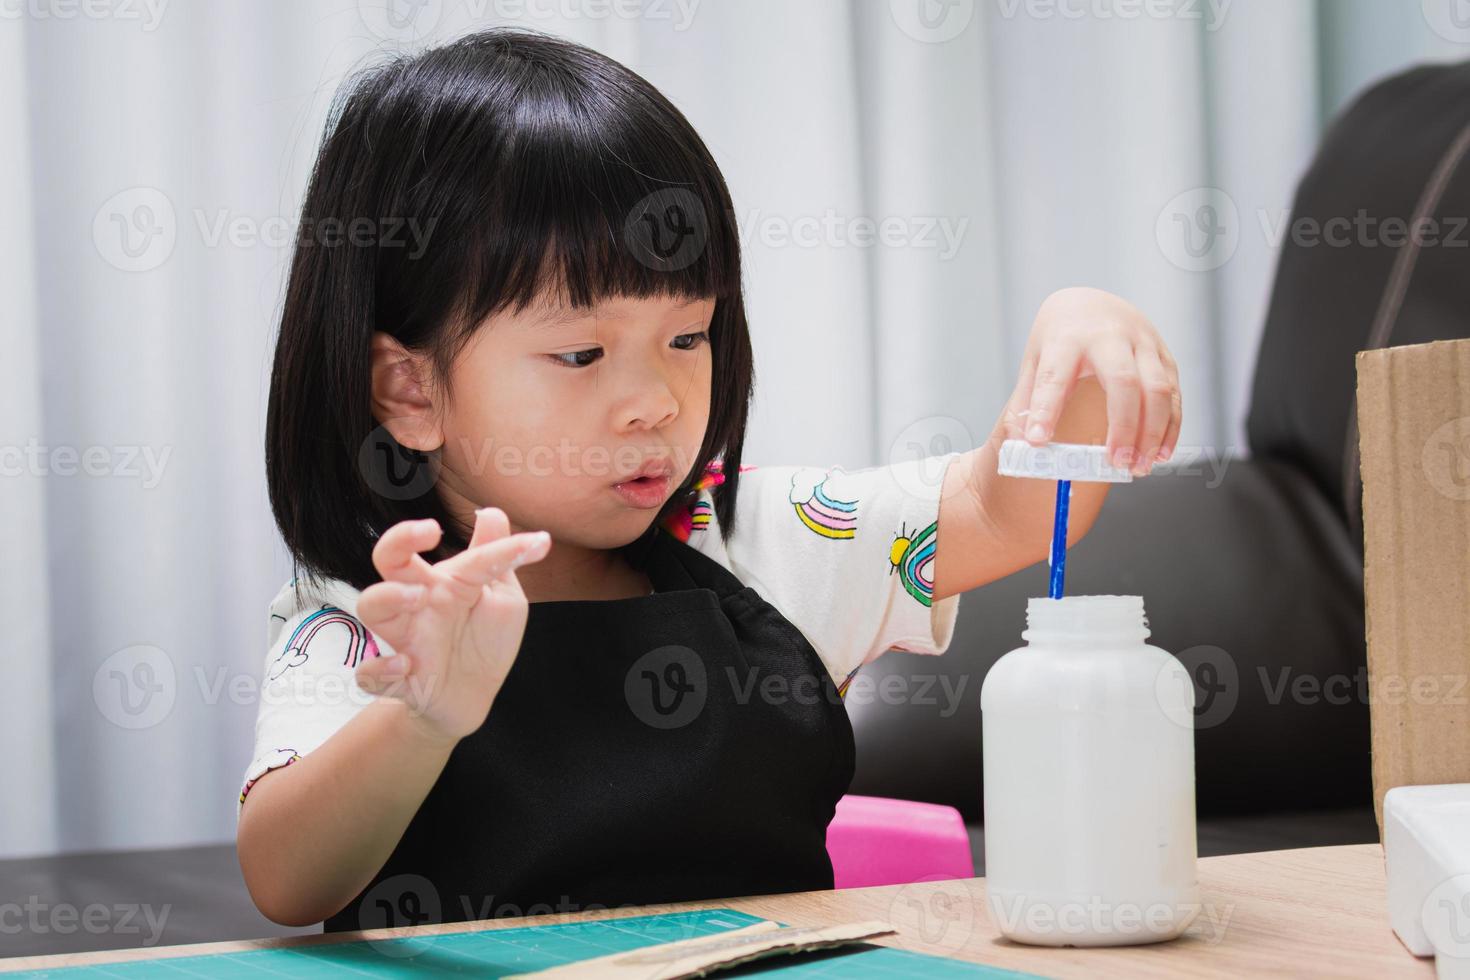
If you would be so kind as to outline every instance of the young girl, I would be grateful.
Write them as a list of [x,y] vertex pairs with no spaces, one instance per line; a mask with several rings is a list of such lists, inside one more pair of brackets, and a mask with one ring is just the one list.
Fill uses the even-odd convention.
[[[529,32],[494,29],[365,73],[334,108],[304,204],[302,225],[318,232],[294,253],[274,365],[265,445],[272,508],[299,573],[273,600],[255,750],[240,796],[238,855],[255,903],[273,921],[339,930],[832,887],[825,829],[854,772],[854,745],[842,695],[855,670],[890,648],[940,654],[951,639],[960,593],[1041,560],[1050,534],[1050,485],[996,477],[997,448],[1004,437],[1104,442],[1140,475],[1172,451],[1181,422],[1176,367],[1155,330],[1128,303],[1093,289],[1062,290],[1041,306],[1007,410],[981,449],[872,469],[740,465],[753,374],[731,198],[714,160],[683,116],[639,75],[579,45]],[[1091,526],[1107,487],[1078,483],[1072,502],[1073,541]]]

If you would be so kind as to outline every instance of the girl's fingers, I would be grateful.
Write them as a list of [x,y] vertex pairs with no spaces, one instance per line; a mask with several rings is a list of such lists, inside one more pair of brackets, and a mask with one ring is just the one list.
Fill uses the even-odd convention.
[[433,583],[432,566],[418,553],[436,548],[443,533],[438,522],[431,519],[398,522],[382,534],[372,550],[372,562],[384,580],[427,585]]
[[434,569],[438,578],[448,589],[457,602],[470,606],[479,600],[484,588],[518,565],[543,558],[549,550],[551,536],[543,531],[514,534],[468,549],[435,565]]
[[475,523],[469,547],[474,547],[506,536],[509,532],[509,523],[507,515],[500,508],[492,506],[478,509],[475,513]]
[[1135,355],[1130,345],[1119,337],[1101,344],[1091,355],[1094,368],[1106,398],[1108,425],[1106,444],[1113,465],[1132,467],[1134,460],[1124,458],[1125,452],[1129,457],[1135,452],[1141,413],[1140,381]]
[[366,693],[391,697],[400,697],[409,691],[406,683],[412,671],[413,662],[408,654],[396,653],[366,660],[355,669],[354,674],[357,685]]
[[1006,439],[1025,439],[1025,425],[1030,415],[1024,414],[1030,402],[1036,370],[1035,358],[1028,354],[1023,361],[1016,385],[1002,412],[1002,424]]
[[400,618],[406,618],[425,605],[429,587],[419,583],[407,583],[396,581],[385,581],[372,584],[362,591],[357,601],[357,617],[372,629],[381,633],[387,625]]
[[1136,349],[1136,361],[1139,378],[1142,386],[1143,416],[1136,442],[1135,473],[1145,473],[1154,463],[1172,417],[1172,397],[1175,386],[1156,351],[1146,347]]
[[1160,462],[1166,461],[1173,456],[1179,436],[1182,419],[1182,399],[1176,374],[1175,376],[1170,408],[1170,419],[1161,442],[1159,457]]
[[1043,347],[1040,353],[1028,402],[1024,438],[1034,445],[1044,444],[1052,435],[1063,404],[1076,379],[1081,359],[1081,349],[1069,343],[1057,342]]

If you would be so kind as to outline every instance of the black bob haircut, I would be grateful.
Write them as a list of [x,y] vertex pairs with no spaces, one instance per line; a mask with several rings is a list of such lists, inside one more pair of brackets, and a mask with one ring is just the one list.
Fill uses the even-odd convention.
[[693,502],[693,484],[716,457],[723,459],[725,481],[712,492],[722,533],[733,531],[740,459],[755,374],[741,287],[739,239],[728,189],[708,149],[682,114],[643,77],[593,50],[539,32],[497,27],[363,70],[336,94],[307,190],[284,301],[267,408],[265,454],[270,503],[298,574],[339,578],[361,590],[379,579],[370,557],[377,536],[402,519],[437,518],[444,540],[427,558],[434,562],[467,548],[467,529],[456,525],[434,488],[438,456],[399,446],[372,414],[370,343],[377,330],[426,355],[443,382],[455,355],[490,315],[504,310],[521,311],[543,294],[581,308],[615,296],[716,299],[709,344],[713,361],[710,419],[695,466],[636,545],[646,542],[668,515]]

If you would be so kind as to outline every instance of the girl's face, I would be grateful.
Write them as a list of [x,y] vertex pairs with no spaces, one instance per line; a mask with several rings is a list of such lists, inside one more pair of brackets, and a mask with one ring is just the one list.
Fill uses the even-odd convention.
[[[453,363],[450,397],[435,417],[442,441],[440,490],[452,514],[472,527],[474,508],[493,504],[508,513],[512,531],[547,529],[558,544],[604,549],[623,545],[642,534],[671,494],[689,475],[703,441],[710,412],[712,365],[708,334],[716,300],[618,297],[589,310],[534,304],[518,314],[498,314],[478,330]],[[618,489],[646,466],[663,464],[668,476]]]

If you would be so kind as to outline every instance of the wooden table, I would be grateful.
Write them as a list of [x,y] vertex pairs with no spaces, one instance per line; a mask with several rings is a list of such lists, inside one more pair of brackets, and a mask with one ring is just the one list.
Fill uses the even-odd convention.
[[453,923],[407,929],[72,954],[0,960],[0,971],[91,964],[417,934],[500,928],[723,906],[791,924],[821,924],[873,918],[888,920],[900,933],[874,942],[1054,977],[1109,975],[1140,977],[1299,975],[1432,977],[1432,960],[1416,959],[1403,948],[1388,925],[1382,848],[1369,844],[1266,852],[1201,859],[1198,866],[1204,910],[1186,935],[1168,944],[1098,949],[1025,947],[1000,939],[992,922],[982,878],[652,906],[587,913]]

